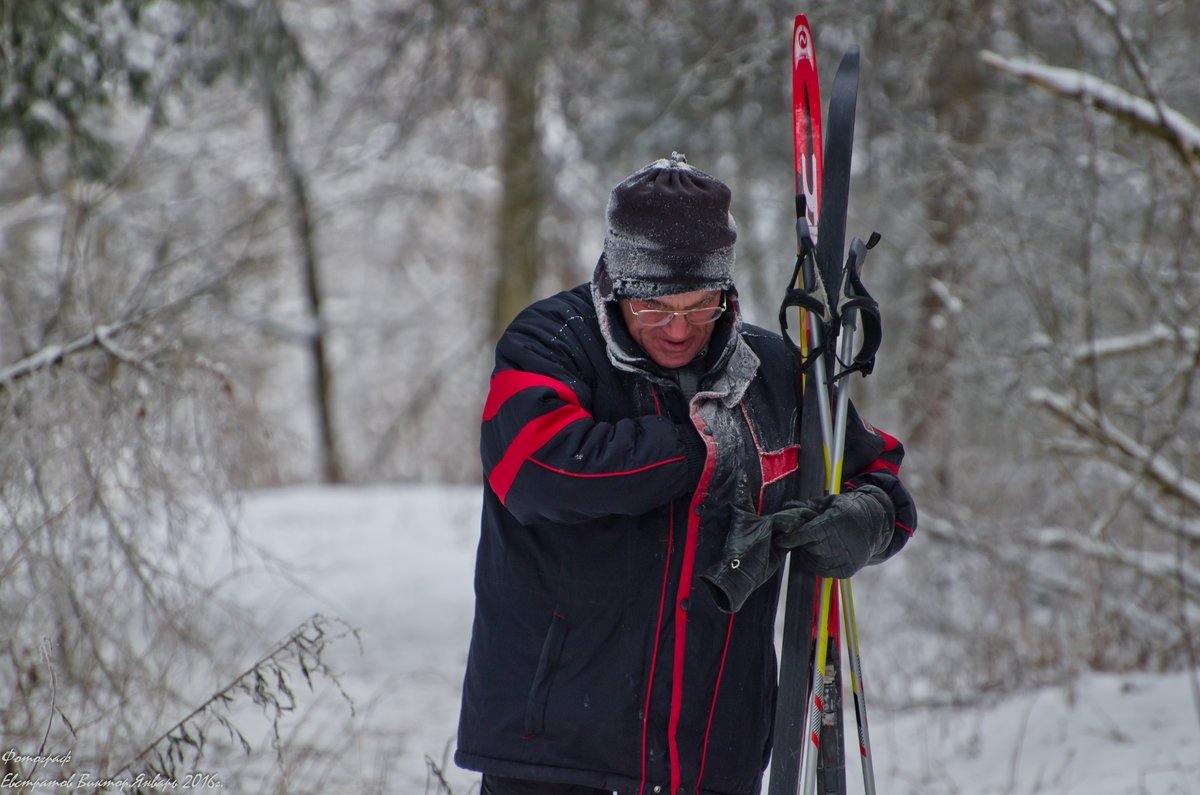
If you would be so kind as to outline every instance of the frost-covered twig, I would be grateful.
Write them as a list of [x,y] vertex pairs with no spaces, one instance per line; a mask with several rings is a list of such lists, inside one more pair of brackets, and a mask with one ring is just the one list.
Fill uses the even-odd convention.
[[1136,487],[1137,483],[1134,477],[1126,472],[1119,470],[1111,475],[1114,479],[1131,493],[1131,499],[1156,528],[1186,543],[1200,543],[1200,519],[1167,510],[1161,501],[1152,498]]
[[9,389],[14,382],[61,363],[70,356],[87,350],[100,349],[115,359],[130,364],[140,364],[142,358],[116,346],[112,339],[118,334],[162,315],[184,308],[193,301],[211,293],[242,269],[248,260],[238,259],[227,268],[197,284],[181,295],[161,305],[135,312],[106,324],[97,324],[89,331],[66,343],[48,345],[19,361],[0,370],[0,391]]
[[[292,631],[283,641],[222,689],[153,741],[115,773],[133,773],[142,768],[169,779],[175,779],[177,768],[187,760],[196,763],[203,755],[208,740],[201,719],[207,717],[225,729],[248,755],[252,750],[251,745],[226,712],[240,697],[249,697],[252,703],[264,710],[272,721],[272,739],[277,761],[282,766],[280,719],[295,709],[296,701],[289,679],[289,670],[298,669],[311,691],[313,685],[312,676],[319,673],[333,682],[354,714],[354,703],[323,659],[328,641],[350,634],[357,639],[359,632],[339,619],[330,619],[317,613]],[[340,635],[330,636],[326,628],[332,621],[347,631]]]
[[1081,598],[1088,594],[1087,588],[1077,580],[1060,575],[1056,572],[1029,568],[1028,546],[1012,544],[1011,535],[972,532],[968,529],[974,522],[970,520],[964,521],[960,519],[952,521],[938,516],[922,515],[920,533],[940,543],[953,545],[971,554],[979,555],[997,566],[1020,572],[1024,581],[1039,590],[1071,598]]
[[0,370],[0,387],[5,387],[17,380],[57,364],[72,354],[96,347],[103,347],[104,338],[131,324],[127,322],[106,326],[99,326],[67,343],[47,346],[10,366]]
[[[1151,102],[1157,111],[1160,123],[1165,124],[1169,110],[1150,74],[1150,69],[1135,42],[1131,33],[1121,20],[1115,5],[1108,0],[1091,0],[1092,5],[1109,23],[1130,64],[1131,64]],[[1190,156],[1184,153],[1185,160]]]

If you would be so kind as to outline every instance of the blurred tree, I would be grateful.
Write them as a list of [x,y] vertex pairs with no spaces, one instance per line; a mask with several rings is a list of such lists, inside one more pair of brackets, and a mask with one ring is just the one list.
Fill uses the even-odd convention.
[[[231,362],[241,345],[229,323],[249,290],[260,289],[277,258],[267,237],[278,207],[254,186],[269,181],[260,170],[226,176],[197,163],[206,146],[230,156],[228,130],[240,131],[238,82],[268,75],[282,83],[305,68],[299,46],[270,3],[65,0],[53,3],[0,2],[0,156],[9,177],[0,189],[0,624],[0,687],[12,696],[0,716],[0,735],[23,752],[70,748],[78,768],[101,774],[209,694],[195,689],[238,665],[226,656],[228,623],[195,561],[206,559],[216,542],[201,531],[225,525],[235,486],[263,479],[269,443]],[[185,145],[176,133],[191,123],[211,133]]]
[[1200,233],[1200,125],[1172,105],[1195,106],[1195,88],[1163,80],[1176,67],[1163,57],[1183,46],[1177,31],[1195,30],[1200,20],[1193,9],[1178,6],[1167,12],[1176,35],[1151,35],[1164,21],[1154,15],[1124,14],[1106,0],[1093,0],[1089,17],[1097,27],[1079,35],[1079,59],[1088,69],[1030,61],[1026,55],[984,54],[989,65],[1079,104],[1056,103],[1053,117],[1079,129],[1070,165],[1054,175],[1059,197],[1079,219],[1060,258],[1065,267],[1048,273],[1035,260],[1022,263],[1019,279],[1034,298],[1041,327],[1026,349],[1044,375],[1031,385],[1029,400],[1050,420],[1039,448],[1058,478],[1056,493],[1029,515],[1013,540],[1062,564],[1062,570],[1090,588],[1087,601],[1076,606],[1088,629],[1068,625],[1060,641],[1088,665],[1103,669],[1196,666],[1196,627],[1200,625],[1200,464],[1195,452],[1200,437],[1196,393],[1200,364],[1196,315],[1200,305],[1200,285],[1189,271],[1187,252]]
[[[1086,666],[1104,670],[1195,665],[1197,551],[1192,476],[1197,471],[1194,379],[1196,281],[1183,263],[1196,232],[1196,178],[1178,131],[1195,125],[1169,109],[1198,106],[1195,82],[1179,79],[1180,57],[1200,22],[1187,4],[1124,8],[1098,0],[1082,15],[1062,3],[993,4],[984,30],[965,17],[930,39],[917,19],[901,13],[886,21],[888,63],[880,64],[883,92],[869,93],[866,151],[873,153],[866,190],[906,224],[898,231],[908,284],[895,282],[900,300],[885,304],[908,373],[901,433],[913,450],[906,467],[925,511],[926,553],[905,573],[927,584],[918,597],[903,600],[904,622],[933,642],[937,658],[913,659],[914,670],[929,670],[945,698],[1063,678]],[[1076,106],[1049,93],[1024,90],[998,68],[1081,102]],[[969,43],[961,66],[945,55],[964,32]],[[947,3],[942,7],[961,15],[972,3]]]
[[534,0],[511,0],[490,5],[488,25],[489,55],[499,87],[501,121],[499,164],[501,195],[497,216],[496,281],[491,337],[497,339],[516,314],[533,300],[540,276],[544,269],[540,241],[540,226],[544,210],[544,158],[538,121],[542,61],[546,56],[544,18],[545,4]]

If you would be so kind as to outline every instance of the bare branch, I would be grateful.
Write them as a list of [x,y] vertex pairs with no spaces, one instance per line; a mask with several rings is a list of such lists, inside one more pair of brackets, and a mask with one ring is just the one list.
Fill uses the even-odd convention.
[[1064,422],[1081,435],[1097,442],[1106,450],[1127,461],[1138,465],[1143,473],[1165,493],[1185,501],[1200,510],[1200,483],[1187,477],[1175,466],[1113,425],[1109,419],[1096,411],[1094,407],[1074,401],[1046,389],[1035,389],[1030,394],[1030,399]]
[[[1170,326],[1159,322],[1138,333],[1104,338],[1071,347],[1066,353],[1073,361],[1082,363],[1115,356],[1137,356],[1172,345],[1184,345],[1189,355],[1195,352],[1200,341],[1200,328],[1183,326]],[[1037,340],[1039,347],[1049,348],[1053,342],[1047,337]]]
[[1091,0],[1091,4],[1109,23],[1128,60],[1138,77],[1147,95],[1157,111],[1160,123],[1166,124],[1169,109],[1164,102],[1156,85],[1150,75],[1149,67],[1133,40],[1132,34],[1120,19],[1117,9],[1109,0]]

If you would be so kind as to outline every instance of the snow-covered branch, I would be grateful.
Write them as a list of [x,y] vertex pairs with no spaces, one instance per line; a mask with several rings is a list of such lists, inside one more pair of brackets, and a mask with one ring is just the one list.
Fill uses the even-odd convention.
[[113,340],[119,333],[155,318],[186,307],[199,298],[210,294],[238,273],[250,260],[239,258],[223,269],[192,286],[182,294],[160,305],[127,314],[111,323],[95,325],[91,330],[65,343],[49,345],[0,370],[0,391],[10,389],[14,382],[60,363],[73,354],[97,348],[102,350],[113,358],[129,364],[140,365],[144,358],[118,347]]
[[1014,545],[1012,535],[1004,533],[973,532],[970,526],[986,522],[960,518],[951,520],[938,516],[922,515],[920,534],[942,544],[952,545],[970,553],[982,556],[993,565],[1020,572],[1024,583],[1043,592],[1076,598],[1085,597],[1087,588],[1078,580],[1029,567],[1029,545]]
[[1156,527],[1173,536],[1191,541],[1200,544],[1200,521],[1183,516],[1178,512],[1167,510],[1162,503],[1146,495],[1143,490],[1136,489],[1132,479],[1127,473],[1121,472],[1116,475],[1117,480],[1125,483],[1125,487],[1131,489],[1131,498]]
[[[130,324],[121,323],[98,327],[67,343],[48,346],[3,369],[0,369],[0,388],[6,388],[17,380],[57,364],[72,354],[96,347],[101,348],[113,354],[116,350],[109,341],[110,336]],[[124,360],[125,356],[115,356]]]
[[1065,67],[1054,67],[1005,56],[986,50],[981,53],[982,60],[991,66],[1056,94],[1080,101],[1133,124],[1137,127],[1164,140],[1174,148],[1196,176],[1200,179],[1200,127],[1186,116],[1157,99],[1153,101],[1134,95],[1121,88],[1087,73]]
[[1162,346],[1184,344],[1189,351],[1194,351],[1200,340],[1200,330],[1194,327],[1169,326],[1165,324],[1157,323],[1140,332],[1101,339],[1073,347],[1069,352],[1072,358],[1078,361],[1089,361],[1112,356],[1137,355]]
[[1057,549],[1099,561],[1116,564],[1127,569],[1135,570],[1147,576],[1169,581],[1179,581],[1183,586],[1185,592],[1200,600],[1200,571],[1188,565],[1178,557],[1172,554],[1139,550],[1129,550],[1107,540],[1092,538],[1072,528],[1045,528],[1036,532],[1033,540],[1037,547],[1044,549]]
[[1187,477],[1175,466],[1113,425],[1109,419],[1098,412],[1092,406],[1075,401],[1046,389],[1036,389],[1030,392],[1030,401],[1041,406],[1081,435],[1094,440],[1121,459],[1131,462],[1165,493],[1185,501],[1200,509],[1200,483]]

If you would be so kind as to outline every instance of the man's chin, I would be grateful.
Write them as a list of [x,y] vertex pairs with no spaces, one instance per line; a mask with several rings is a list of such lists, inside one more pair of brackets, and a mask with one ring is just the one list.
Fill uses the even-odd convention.
[[658,365],[667,369],[676,369],[685,366],[691,362],[695,355],[694,353],[690,351],[679,353],[669,353],[661,351],[652,357]]

